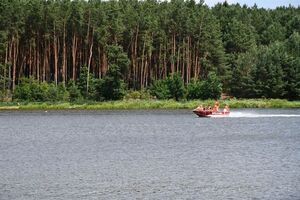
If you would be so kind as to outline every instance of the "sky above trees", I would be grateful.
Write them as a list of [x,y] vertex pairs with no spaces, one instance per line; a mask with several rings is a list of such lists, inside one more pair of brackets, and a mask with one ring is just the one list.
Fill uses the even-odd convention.
[[[298,0],[275,0],[277,1],[271,0],[227,0],[227,2],[231,4],[234,3],[238,3],[242,5],[247,4],[245,5],[252,6],[253,6],[255,2],[258,7],[271,8],[271,9],[275,8],[279,6],[289,6],[289,4],[296,7],[300,6],[300,1]],[[205,3],[210,6],[214,6],[214,5],[219,2],[223,2],[226,0],[205,0]]]

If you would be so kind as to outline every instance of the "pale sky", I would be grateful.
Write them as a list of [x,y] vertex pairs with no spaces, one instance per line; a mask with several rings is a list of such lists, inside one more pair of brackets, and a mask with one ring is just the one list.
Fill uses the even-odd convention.
[[[228,0],[226,1],[230,4],[234,3],[238,3],[241,5],[247,4],[250,8],[251,7],[256,3],[258,7],[270,8],[272,9],[277,7],[278,6],[289,6],[289,4],[290,4],[295,7],[296,7],[300,6],[300,0]],[[224,2],[224,0],[204,0],[207,5],[209,6],[213,6],[217,3],[220,2]]]

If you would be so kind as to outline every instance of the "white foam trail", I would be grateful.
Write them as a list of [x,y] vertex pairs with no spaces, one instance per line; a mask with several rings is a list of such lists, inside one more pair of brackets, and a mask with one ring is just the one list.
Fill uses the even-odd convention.
[[251,118],[268,117],[300,117],[300,114],[261,114],[255,113],[239,112],[231,112],[229,116],[230,117],[242,118],[242,117],[247,118]]

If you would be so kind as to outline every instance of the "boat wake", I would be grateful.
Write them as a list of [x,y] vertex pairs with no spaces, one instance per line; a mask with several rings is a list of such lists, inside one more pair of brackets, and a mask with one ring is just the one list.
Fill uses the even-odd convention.
[[268,117],[300,117],[300,114],[264,114],[244,112],[231,112],[229,116],[229,117],[238,118],[251,118]]

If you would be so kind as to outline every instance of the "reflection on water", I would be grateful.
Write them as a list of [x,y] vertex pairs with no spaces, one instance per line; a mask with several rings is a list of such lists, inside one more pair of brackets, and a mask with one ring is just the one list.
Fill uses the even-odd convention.
[[18,199],[155,199],[293,199],[300,199],[300,116],[300,109],[290,110],[246,110],[233,110],[230,117],[217,119],[199,118],[190,111],[91,111],[5,112],[0,112],[0,200]]

